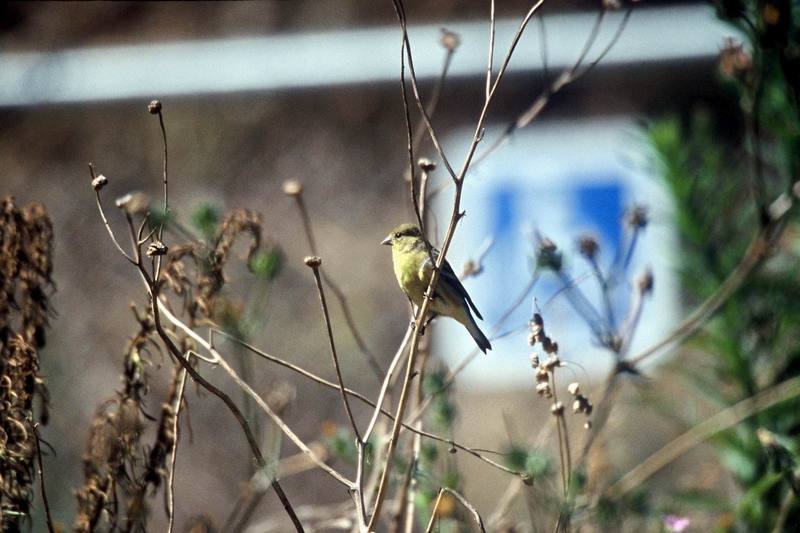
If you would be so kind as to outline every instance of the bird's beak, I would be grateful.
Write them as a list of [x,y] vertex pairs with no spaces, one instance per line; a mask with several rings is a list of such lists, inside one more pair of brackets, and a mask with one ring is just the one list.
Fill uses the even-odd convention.
[[391,236],[387,236],[384,240],[381,241],[381,244],[391,246]]

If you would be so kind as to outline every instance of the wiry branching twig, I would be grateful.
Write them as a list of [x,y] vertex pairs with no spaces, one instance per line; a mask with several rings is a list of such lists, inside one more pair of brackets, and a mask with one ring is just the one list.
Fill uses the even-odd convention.
[[439,278],[440,271],[453,237],[457,224],[461,217],[460,204],[464,180],[478,144],[482,138],[484,125],[494,95],[503,78],[512,55],[528,23],[536,11],[542,5],[543,0],[536,3],[528,12],[522,21],[484,104],[477,122],[471,145],[458,175],[454,174],[437,140],[431,124],[420,99],[417,82],[413,67],[412,54],[407,32],[405,15],[402,0],[393,0],[395,11],[403,33],[403,39],[409,64],[412,85],[417,105],[425,120],[432,139],[455,183],[455,192],[451,218],[438,259],[426,292],[426,297],[415,316],[415,330],[412,338],[405,377],[403,382],[395,420],[387,450],[386,459],[378,488],[374,510],[368,525],[368,529],[374,529],[380,516],[387,489],[395,451],[406,408],[412,375],[415,365],[421,330],[425,322],[430,306],[431,298],[435,291]]
[[[322,279],[334,294],[342,310],[347,326],[357,345],[366,358],[368,363],[377,379],[381,380],[384,372],[374,353],[368,348],[360,332],[357,327],[345,294],[339,287],[323,270],[321,273]],[[304,230],[312,255],[319,256],[318,250],[309,213],[303,198],[303,187],[301,183],[295,180],[289,180],[283,184],[284,193],[294,198],[300,214]]]
[[[269,354],[244,341],[233,336],[218,328],[214,328],[213,330],[257,355],[306,377],[319,384],[331,389],[339,389],[338,385],[296,365],[287,362],[282,359]],[[403,428],[412,432],[416,432],[426,438],[453,446],[500,470],[513,475],[520,475],[520,473],[506,467],[484,456],[475,448],[467,446],[448,438],[425,431],[417,431],[412,424],[403,422]],[[347,394],[374,408],[379,405],[380,401],[373,401],[361,393],[349,388],[344,388]],[[390,411],[381,408],[379,413],[394,421],[395,417]],[[369,437],[369,427],[362,438],[366,441]]]
[[426,533],[432,532],[435,521],[438,515],[438,509],[443,497],[445,493],[449,494],[457,500],[469,511],[480,531],[485,533],[485,527],[482,519],[476,508],[462,495],[456,491],[442,486],[439,491],[435,502],[430,520],[426,528]]

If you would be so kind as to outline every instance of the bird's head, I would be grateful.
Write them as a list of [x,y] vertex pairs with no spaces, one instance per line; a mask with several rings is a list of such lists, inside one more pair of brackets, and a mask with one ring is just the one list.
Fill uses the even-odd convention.
[[400,225],[393,229],[391,233],[380,243],[401,250],[410,250],[415,248],[424,243],[420,229],[414,224],[407,223]]

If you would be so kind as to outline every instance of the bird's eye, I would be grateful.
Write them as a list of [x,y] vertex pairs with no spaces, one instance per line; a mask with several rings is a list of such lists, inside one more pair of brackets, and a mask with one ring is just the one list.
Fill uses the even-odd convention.
[[399,233],[395,233],[394,236],[395,238],[399,239],[401,236],[402,235],[398,232]]

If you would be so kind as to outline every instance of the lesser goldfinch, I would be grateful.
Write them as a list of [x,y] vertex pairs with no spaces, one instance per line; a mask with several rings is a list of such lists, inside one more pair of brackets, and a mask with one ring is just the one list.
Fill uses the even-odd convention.
[[[412,224],[403,224],[396,227],[380,244],[392,246],[392,254],[394,271],[400,287],[415,306],[421,307],[434,269],[426,244],[418,227]],[[429,306],[431,311],[430,320],[438,315],[448,316],[456,320],[466,327],[478,346],[484,353],[492,348],[490,342],[479,328],[470,311],[470,307],[478,318],[482,317],[466,290],[447,261],[445,260],[441,268],[441,272],[433,298]],[[432,248],[433,259],[438,259],[439,252]]]

